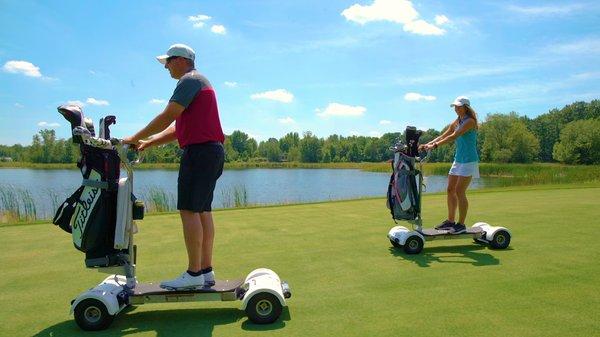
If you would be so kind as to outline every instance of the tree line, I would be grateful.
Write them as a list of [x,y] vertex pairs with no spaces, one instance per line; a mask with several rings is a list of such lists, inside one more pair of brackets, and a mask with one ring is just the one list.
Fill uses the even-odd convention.
[[[478,149],[481,161],[506,163],[557,162],[572,164],[600,164],[600,99],[589,102],[576,102],[559,109],[554,109],[535,118],[520,116],[515,112],[504,114],[497,113],[488,115],[484,121],[479,120],[478,139]],[[327,138],[319,138],[309,131],[303,133],[291,132],[280,138],[270,138],[265,141],[258,142],[242,131],[235,130],[231,135],[226,135],[225,148],[227,162],[243,161],[270,162],[292,161],[314,163],[347,162],[379,162],[388,160],[391,155],[389,148],[404,136],[402,132],[387,133],[379,137],[329,135]],[[0,145],[0,158],[23,162],[44,163],[71,163],[77,161],[79,154],[78,147],[68,139],[57,139],[54,130],[42,130],[33,137],[32,144],[28,146],[17,145],[9,146]],[[179,161],[181,151],[175,142],[167,145],[151,148],[145,151],[144,161],[151,163],[174,163]],[[440,147],[432,152],[429,160],[435,162],[449,162],[453,160],[454,145]],[[430,129],[423,132],[421,143],[428,142],[441,134],[446,129],[440,130]]]

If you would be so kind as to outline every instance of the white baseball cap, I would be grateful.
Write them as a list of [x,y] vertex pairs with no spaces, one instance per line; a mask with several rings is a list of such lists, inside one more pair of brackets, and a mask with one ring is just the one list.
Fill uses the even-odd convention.
[[457,106],[461,106],[465,105],[470,106],[470,100],[465,96],[458,96],[450,106],[452,107]]
[[157,60],[162,64],[166,64],[167,58],[172,56],[183,57],[194,61],[195,57],[195,53],[193,49],[187,45],[181,44],[175,44],[170,47],[165,55],[157,56]]

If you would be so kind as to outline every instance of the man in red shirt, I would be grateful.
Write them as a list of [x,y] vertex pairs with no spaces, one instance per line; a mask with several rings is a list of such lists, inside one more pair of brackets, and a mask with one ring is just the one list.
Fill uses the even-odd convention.
[[[211,211],[211,207],[215,185],[223,170],[224,158],[224,135],[221,127],[215,93],[209,81],[194,68],[195,52],[189,47],[182,44],[175,44],[169,48],[166,55],[156,57],[169,71],[172,78],[179,80],[167,107],[144,128],[132,136],[124,139],[125,142],[136,144],[139,151],[151,146],[161,145],[176,140],[183,152],[180,162],[177,207],[180,212],[188,258],[188,269],[178,278],[160,283],[162,287],[168,289],[190,289],[214,285],[214,273],[212,269],[212,250],[214,238],[214,224]],[[171,125],[174,120],[176,125]]]

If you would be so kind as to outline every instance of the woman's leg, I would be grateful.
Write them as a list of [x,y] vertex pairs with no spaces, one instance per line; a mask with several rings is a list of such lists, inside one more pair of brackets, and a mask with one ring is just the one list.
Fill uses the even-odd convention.
[[468,208],[468,201],[466,195],[466,191],[472,179],[471,175],[468,177],[458,176],[456,183],[455,188],[458,204],[459,216],[459,220],[458,222],[464,225],[466,219]]
[[455,220],[456,210],[458,203],[456,192],[456,184],[459,177],[460,176],[450,175],[448,177],[447,194],[447,198],[448,216],[447,220],[454,222]]

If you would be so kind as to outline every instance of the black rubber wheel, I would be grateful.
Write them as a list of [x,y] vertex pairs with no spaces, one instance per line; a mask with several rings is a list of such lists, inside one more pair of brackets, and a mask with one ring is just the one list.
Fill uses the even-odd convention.
[[393,247],[399,248],[403,247],[400,244],[395,241],[391,239],[390,238],[390,243],[391,243]]
[[509,233],[505,230],[498,230],[494,235],[491,241],[490,242],[490,247],[494,249],[504,249],[508,247],[510,243],[511,239],[511,237]]
[[74,312],[75,321],[80,328],[87,331],[93,331],[104,330],[112,323],[114,316],[109,314],[104,303],[96,299],[89,298],[82,301],[75,307]]
[[425,243],[423,241],[419,236],[413,235],[408,238],[407,239],[403,247],[405,253],[410,254],[417,254],[421,252]]
[[253,295],[249,301],[245,310],[248,317],[251,321],[257,324],[267,324],[275,322],[281,314],[283,308],[281,303],[277,297],[270,293],[263,292]]

